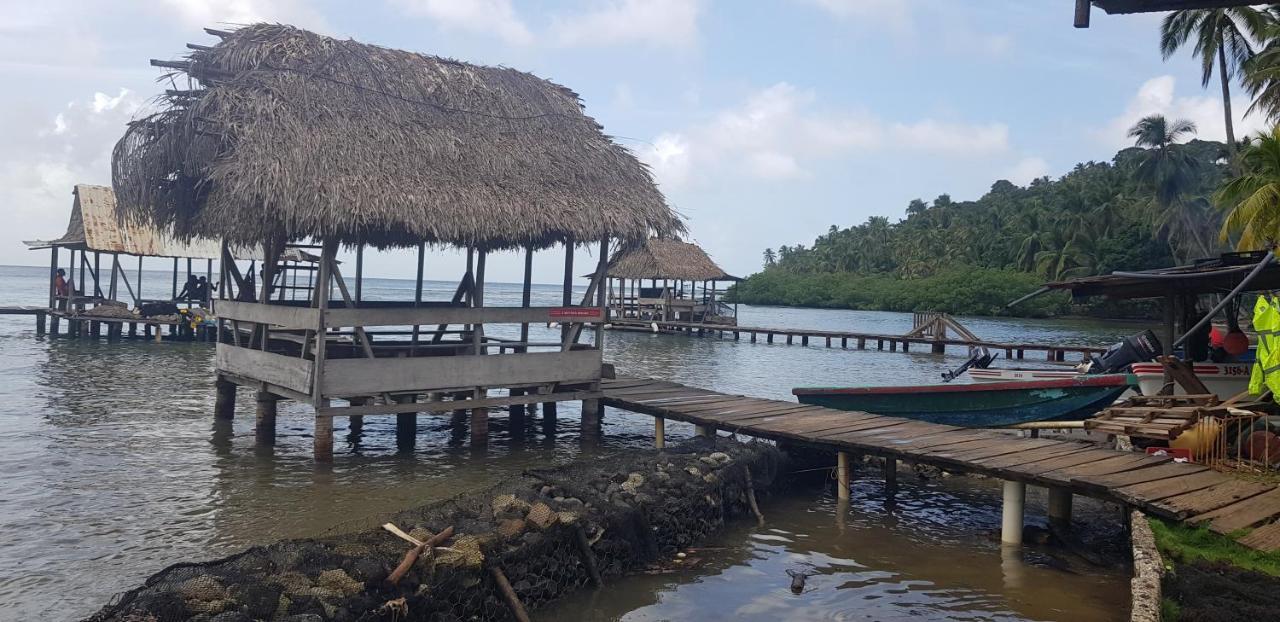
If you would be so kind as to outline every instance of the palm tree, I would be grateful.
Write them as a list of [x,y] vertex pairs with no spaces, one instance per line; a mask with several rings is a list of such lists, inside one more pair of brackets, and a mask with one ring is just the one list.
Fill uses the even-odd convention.
[[1137,157],[1134,173],[1135,181],[1152,193],[1149,202],[1157,232],[1165,235],[1176,258],[1187,259],[1193,254],[1208,255],[1208,245],[1201,234],[1205,220],[1202,205],[1189,198],[1194,189],[1199,171],[1199,166],[1193,156],[1177,144],[1181,138],[1195,133],[1195,124],[1186,120],[1169,121],[1161,115],[1152,115],[1142,119],[1130,129],[1128,135],[1135,139],[1135,145],[1146,150]]
[[763,254],[763,259],[765,267],[770,267],[776,265],[776,255],[772,248],[766,248]]
[[1171,12],[1162,22],[1160,47],[1164,59],[1169,59],[1191,39],[1195,40],[1193,54],[1202,61],[1202,87],[1207,88],[1213,76],[1215,63],[1221,83],[1229,160],[1234,164],[1236,155],[1230,96],[1230,82],[1255,54],[1249,39],[1261,40],[1269,20],[1265,12],[1251,7],[1240,7],[1205,9],[1184,9]]
[[1233,235],[1239,235],[1236,246],[1238,250],[1256,250],[1275,243],[1280,237],[1280,126],[1268,132],[1261,133],[1242,153],[1241,160],[1243,171],[1241,175],[1230,180],[1214,195],[1214,202],[1219,208],[1229,210],[1221,230],[1221,239],[1225,242]]

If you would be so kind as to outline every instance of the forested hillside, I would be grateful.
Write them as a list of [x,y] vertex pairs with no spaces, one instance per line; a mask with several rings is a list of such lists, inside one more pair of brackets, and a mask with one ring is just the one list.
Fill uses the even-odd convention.
[[[954,201],[945,193],[931,201],[912,200],[897,223],[879,215],[853,226],[833,226],[810,245],[784,245],[763,251],[763,270],[740,283],[730,294],[745,303],[893,310],[940,310],[963,314],[1003,314],[1005,303],[1029,291],[1044,280],[1164,266],[1218,253],[1221,214],[1209,201],[1227,175],[1225,144],[1198,140],[1177,142],[1195,130],[1155,117],[1135,126],[1133,134],[1139,146],[1119,151],[1110,162],[1081,163],[1059,179],[1040,178],[1023,188],[1004,180],[996,181],[985,195],[973,201]],[[1028,315],[1058,314],[1068,311],[1068,299],[1048,296],[1013,312]]]

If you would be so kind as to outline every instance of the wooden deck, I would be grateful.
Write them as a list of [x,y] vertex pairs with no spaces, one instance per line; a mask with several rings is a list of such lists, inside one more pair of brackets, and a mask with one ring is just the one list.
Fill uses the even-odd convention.
[[1215,532],[1234,535],[1242,544],[1265,551],[1280,550],[1280,545],[1280,501],[1280,487],[1224,475],[1200,465],[1173,462],[1166,458],[1100,448],[1083,442],[1017,437],[1001,431],[964,428],[710,391],[659,380],[624,378],[604,382],[604,405],[751,436],[799,443],[831,450],[862,453],[938,466],[949,470],[976,473],[1007,480],[1058,489],[1131,506],[1155,516],[1197,524],[1204,523]]
[[752,343],[764,342],[770,344],[784,341],[788,346],[797,342],[803,346],[809,346],[811,341],[826,347],[855,348],[859,350],[870,349],[909,352],[913,346],[936,353],[944,353],[947,346],[962,347],[967,352],[970,348],[982,346],[1003,354],[1005,360],[1022,360],[1028,352],[1041,352],[1047,361],[1066,362],[1068,353],[1077,355],[1078,360],[1084,360],[1093,354],[1104,352],[1105,348],[1084,346],[1019,343],[1004,343],[959,339],[938,339],[926,336],[911,336],[808,329],[776,328],[668,321],[651,321],[613,318],[609,320],[610,327],[616,329],[650,332],[656,327],[660,333],[723,337],[730,336],[735,342],[745,338]]

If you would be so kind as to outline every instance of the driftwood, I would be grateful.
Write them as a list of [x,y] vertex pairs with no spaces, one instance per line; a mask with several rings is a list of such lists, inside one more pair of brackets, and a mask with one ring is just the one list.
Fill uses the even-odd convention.
[[526,610],[505,575],[499,567],[495,566],[491,566],[490,571],[493,578],[503,596],[511,610],[513,617],[519,622],[529,622],[529,618]]
[[576,538],[582,559],[590,577],[594,587],[598,588],[603,586],[603,583],[594,554],[591,548],[592,543],[588,539],[580,523],[574,522],[574,529]]
[[749,468],[745,468],[745,477],[747,498],[751,509],[757,520],[759,526],[763,527],[765,524],[765,520],[758,506],[754,491],[753,479]]
[[[421,541],[408,551],[398,566],[387,576],[386,583],[393,586],[397,584],[412,568],[424,550],[431,550],[437,545],[442,543],[453,535],[454,529],[450,526],[425,541]],[[412,542],[417,540],[404,533],[393,525],[389,523],[383,526],[396,535]]]

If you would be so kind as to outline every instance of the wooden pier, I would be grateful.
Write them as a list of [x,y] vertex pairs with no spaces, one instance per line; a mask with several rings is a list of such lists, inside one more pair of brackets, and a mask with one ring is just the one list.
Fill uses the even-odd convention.
[[896,460],[934,465],[950,471],[981,474],[1005,481],[1003,542],[1019,544],[1026,484],[1048,487],[1050,520],[1069,520],[1072,495],[1078,494],[1123,504],[1162,518],[1207,525],[1211,530],[1237,538],[1244,545],[1267,552],[1280,549],[1280,512],[1280,488],[1272,484],[1248,481],[1222,474],[1201,465],[1173,462],[1168,458],[1107,449],[1076,441],[1016,437],[1001,431],[965,428],[723,393],[652,379],[623,378],[605,381],[603,403],[616,408],[655,416],[656,441],[661,447],[666,418],[693,423],[699,434],[708,435],[718,430],[835,451],[840,496],[847,499],[850,455],[869,454],[886,458],[886,482],[895,482]]
[[994,352],[1003,353],[1005,360],[1021,360],[1026,358],[1028,353],[1043,353],[1045,361],[1066,362],[1068,353],[1077,355],[1077,360],[1085,361],[1093,354],[1104,352],[1106,348],[1083,346],[1022,343],[1005,343],[953,338],[935,338],[930,336],[894,335],[808,329],[731,326],[720,324],[671,321],[640,321],[625,319],[610,319],[610,326],[615,329],[701,336],[730,337],[735,341],[746,339],[751,343],[817,345],[831,348],[909,352],[914,347],[921,351],[944,353],[947,346],[964,347],[966,352],[976,347],[985,347]]

